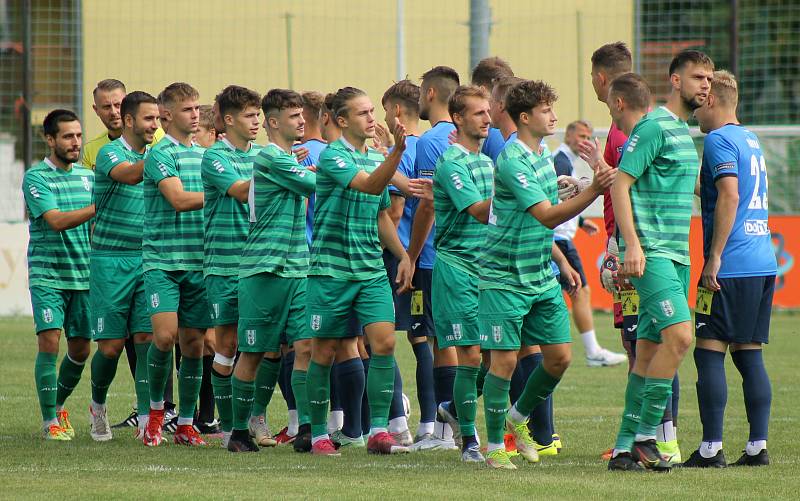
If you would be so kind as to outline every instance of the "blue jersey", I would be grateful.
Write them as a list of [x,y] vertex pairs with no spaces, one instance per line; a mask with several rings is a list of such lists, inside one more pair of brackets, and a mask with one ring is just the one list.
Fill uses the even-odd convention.
[[490,127],[488,136],[484,141],[482,147],[481,152],[489,157],[496,163],[497,158],[506,145],[507,143],[502,134],[499,128]]
[[704,257],[708,257],[714,229],[714,215],[718,194],[715,182],[725,176],[738,177],[739,202],[733,227],[722,254],[718,277],[722,278],[775,275],[777,271],[777,263],[772,246],[768,220],[767,174],[765,161],[757,136],[742,126],[729,124],[711,132],[705,137],[701,176],[701,208],[703,228]]
[[[321,152],[327,147],[327,143],[323,141],[315,139],[312,139],[300,144],[295,145],[294,149],[304,147],[309,150],[309,155],[300,164],[304,166],[316,166],[318,162]],[[312,193],[308,199],[306,222],[306,229],[307,239],[310,247],[312,239],[313,220],[315,195]]]
[[[415,177],[422,178],[432,178],[434,173],[436,164],[440,156],[450,145],[449,135],[454,131],[455,127],[452,122],[440,121],[422,135],[417,142],[416,149],[415,170]],[[435,232],[435,225],[431,231],[420,254],[417,268],[432,269],[435,261],[435,252],[433,243]],[[413,201],[413,213],[415,213],[418,202]]]
[[[406,137],[406,148],[401,158],[397,171],[409,178],[415,178],[414,168],[417,152],[417,142],[420,140],[418,136],[410,135]],[[409,243],[416,199],[412,197],[408,197],[405,202],[403,212],[398,229],[398,235],[401,242],[406,250]],[[390,184],[388,187],[390,194],[403,196],[399,189]]]

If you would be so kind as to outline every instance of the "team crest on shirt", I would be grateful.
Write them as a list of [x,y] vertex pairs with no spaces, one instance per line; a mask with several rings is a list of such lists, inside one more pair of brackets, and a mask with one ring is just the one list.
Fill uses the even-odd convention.
[[152,308],[156,308],[159,306],[160,302],[159,293],[155,293],[151,295],[151,306]]
[[500,325],[493,325],[492,328],[492,333],[493,339],[495,343],[499,343],[501,341],[502,337],[502,326]]
[[311,318],[311,322],[310,326],[313,331],[319,331],[321,327],[321,316],[319,315],[312,315]]
[[660,304],[662,311],[668,318],[673,316],[675,312],[674,309],[673,305],[671,300],[667,299],[668,300],[661,301]]
[[97,331],[98,333],[102,333],[104,330],[104,317],[99,317],[97,320]]
[[53,314],[51,308],[47,308],[42,310],[42,317],[45,323],[49,323],[53,321]]
[[460,177],[457,173],[453,173],[452,175],[451,173],[451,179],[453,182],[454,187],[458,190],[461,190],[464,186],[464,185]]
[[86,191],[91,191],[91,186],[88,177],[82,176],[82,179],[83,185]]
[[255,343],[256,334],[256,330],[254,329],[249,329],[247,330],[246,331],[246,341],[249,346],[253,346]]
[[458,323],[460,324],[452,324],[452,326],[453,340],[458,341],[462,339],[462,324]]
[[528,188],[529,184],[527,178],[524,173],[520,172],[519,171],[516,175],[517,178],[523,188]]

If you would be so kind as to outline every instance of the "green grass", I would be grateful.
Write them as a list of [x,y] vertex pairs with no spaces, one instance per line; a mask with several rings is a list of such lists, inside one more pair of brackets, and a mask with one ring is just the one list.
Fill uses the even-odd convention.
[[[498,472],[459,463],[456,452],[422,453],[390,457],[372,457],[362,450],[346,451],[341,458],[320,458],[292,453],[290,448],[271,449],[248,455],[233,455],[219,448],[218,442],[206,449],[190,449],[171,445],[149,450],[133,439],[130,430],[117,431],[112,442],[95,444],[88,435],[89,370],[68,403],[78,435],[71,443],[47,443],[39,438],[40,418],[33,381],[35,342],[30,319],[0,319],[3,340],[0,363],[0,498],[204,498],[411,498],[424,499],[505,497],[588,498],[671,499],[695,497],[722,499],[747,498],[793,498],[800,490],[800,444],[797,415],[800,405],[796,383],[799,317],[790,313],[776,313],[773,318],[771,342],[765,354],[773,386],[773,405],[769,449],[773,464],[767,468],[730,469],[717,471],[678,470],[668,474],[610,474],[598,454],[611,445],[618,425],[626,377],[625,367],[590,369],[583,364],[581,343],[576,343],[575,361],[556,393],[556,428],[563,438],[565,449],[558,457],[545,459],[538,465],[521,464],[517,472]],[[690,355],[681,368],[682,387],[679,420],[679,437],[684,457],[688,457],[701,437],[694,385],[696,372]],[[726,452],[729,462],[737,459],[748,435],[739,377],[728,359],[729,403],[725,425]],[[126,416],[134,399],[133,384],[123,360],[109,397],[110,417],[115,422]],[[402,336],[398,339],[398,353],[407,393],[413,402],[412,423],[417,419],[413,380],[413,355]],[[606,315],[595,316],[602,345],[617,350],[619,343]],[[285,405],[278,391],[270,407],[269,421],[275,431],[285,424]]]

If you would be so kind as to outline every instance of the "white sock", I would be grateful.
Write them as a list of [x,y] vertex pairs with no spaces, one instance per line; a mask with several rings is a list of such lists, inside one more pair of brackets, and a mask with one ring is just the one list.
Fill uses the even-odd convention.
[[444,423],[437,421],[436,420],[433,424],[433,431],[432,433],[434,438],[443,439],[444,439]]
[[587,357],[593,356],[599,352],[601,348],[597,342],[596,335],[594,330],[591,330],[581,333],[581,336],[585,351]]
[[62,412],[64,410],[64,406],[62,405],[56,405],[56,411],[58,412]]
[[298,434],[299,430],[298,412],[295,408],[294,410],[288,410],[288,419],[287,434],[290,436],[294,436]]
[[612,458],[616,458],[619,454],[624,453],[629,453],[631,452],[627,450],[623,450],[617,449],[615,448],[612,452]]
[[747,455],[752,456],[759,454],[761,450],[766,449],[767,445],[766,440],[760,440],[756,441],[748,441],[746,445],[746,449],[745,450]]
[[327,424],[327,428],[329,435],[336,431],[340,430],[343,426],[344,412],[341,410],[334,410],[329,413]]
[[369,436],[371,437],[379,433],[387,432],[387,428],[379,427],[374,427],[370,428]]
[[106,405],[97,403],[92,400],[90,405],[91,405],[92,410],[96,412],[102,410],[106,408]]
[[163,410],[164,408],[164,400],[162,400],[157,402],[155,401],[150,401],[150,408],[154,410]]
[[394,418],[389,421],[388,430],[391,433],[400,433],[408,430],[408,425],[407,420],[405,416]]
[[312,445],[313,445],[322,440],[329,440],[330,438],[328,434],[323,434],[325,435],[315,436],[317,437],[312,437]]
[[700,455],[704,458],[708,459],[714,457],[722,448],[722,442],[720,441],[716,442],[702,441],[699,448]]
[[48,428],[53,425],[54,425],[58,426],[59,424],[58,419],[56,418],[53,419],[48,421],[43,422],[43,428],[47,429]]
[[669,442],[677,439],[676,436],[676,429],[673,425],[673,421],[668,421],[658,425],[656,429],[656,438],[657,442]]
[[641,442],[649,440],[653,440],[657,439],[655,435],[645,435],[639,434],[637,433],[635,437],[635,442]]
[[179,426],[188,425],[192,425],[193,423],[193,417],[186,418],[182,417],[178,417],[177,424]]
[[449,441],[454,439],[453,429],[452,428],[449,424],[450,423],[443,423],[442,432],[442,436],[443,440]]
[[507,414],[511,421],[517,424],[523,423],[528,417],[520,413],[517,409],[515,405],[512,405]]
[[146,428],[149,421],[149,414],[147,415],[139,415],[138,418],[138,428],[140,429],[144,429]]
[[425,434],[433,434],[434,430],[434,422],[420,422],[417,431],[417,436],[421,436]]
[[505,449],[505,444],[497,444],[489,442],[487,445],[487,453],[499,449]]

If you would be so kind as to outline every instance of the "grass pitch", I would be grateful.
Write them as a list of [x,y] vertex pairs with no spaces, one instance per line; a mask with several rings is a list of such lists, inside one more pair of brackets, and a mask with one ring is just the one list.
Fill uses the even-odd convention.
[[[598,455],[612,444],[618,426],[627,368],[586,368],[580,343],[576,341],[573,365],[555,394],[555,420],[565,448],[561,455],[531,466],[515,459],[520,469],[514,472],[498,472],[459,463],[457,452],[421,453],[389,457],[374,457],[361,450],[348,450],[339,458],[320,458],[295,453],[289,448],[264,449],[257,454],[233,455],[220,448],[217,440],[207,449],[189,449],[171,444],[150,450],[133,439],[131,429],[116,430],[112,442],[94,443],[88,435],[89,373],[88,363],[79,387],[67,403],[78,436],[70,443],[44,442],[40,437],[40,418],[32,374],[36,347],[30,318],[0,318],[3,338],[0,363],[0,498],[105,498],[174,499],[250,498],[461,499],[542,497],[546,498],[711,499],[797,498],[800,494],[800,436],[797,432],[800,401],[797,386],[800,316],[790,313],[775,313],[772,324],[772,342],[764,352],[773,387],[773,401],[769,448],[772,465],[766,468],[729,468],[725,470],[677,470],[665,475],[609,473]],[[684,459],[696,448],[701,437],[695,390],[696,374],[690,353],[681,369],[681,397],[678,434]],[[729,403],[725,423],[725,450],[728,461],[737,459],[748,436],[739,375],[728,358]],[[108,398],[110,420],[115,423],[126,417],[134,400],[133,385],[124,356]],[[413,355],[404,336],[398,336],[397,354],[404,377],[405,393],[412,399],[412,432],[418,419],[415,397]],[[612,331],[608,315],[595,316],[601,345],[619,350],[618,335]],[[278,390],[269,408],[269,421],[274,432],[286,423],[286,408]],[[479,404],[479,431],[486,438]]]

